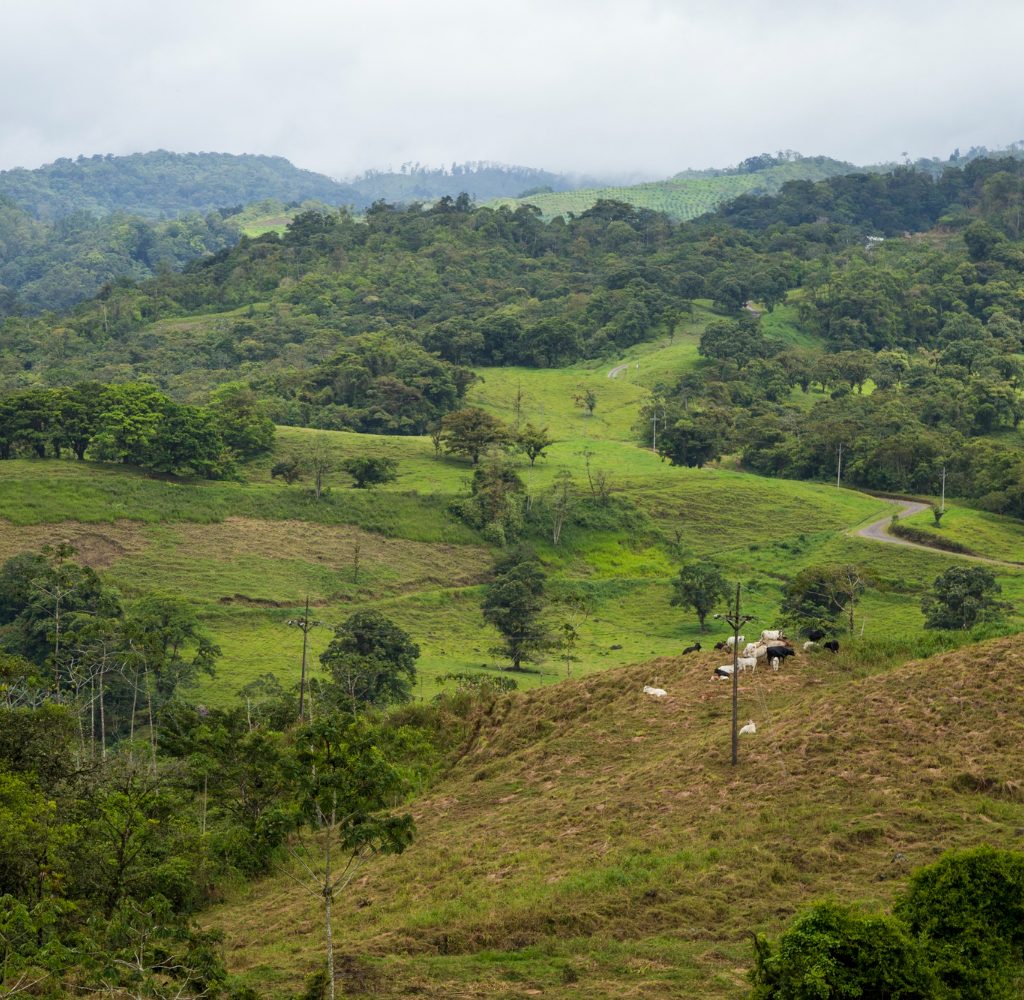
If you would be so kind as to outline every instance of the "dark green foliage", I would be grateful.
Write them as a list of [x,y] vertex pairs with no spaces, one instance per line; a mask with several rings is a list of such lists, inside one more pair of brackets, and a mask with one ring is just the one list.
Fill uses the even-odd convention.
[[486,539],[501,546],[517,541],[525,529],[525,486],[513,467],[500,454],[483,461],[473,472],[469,497],[454,499],[449,506],[452,512],[469,525],[481,531]]
[[349,707],[354,714],[360,706],[393,704],[409,700],[416,677],[415,662],[420,652],[407,633],[379,612],[358,612],[336,627],[334,637],[320,659],[330,673],[336,689],[335,695],[342,707]]
[[80,459],[86,457],[132,465],[158,472],[187,474],[221,479],[233,471],[235,457],[252,457],[270,449],[275,429],[249,388],[236,384],[226,385],[215,393],[210,408],[176,403],[147,382],[105,386],[98,383],[84,383],[70,388],[29,390],[0,398],[0,460],[26,455],[59,457],[67,447]]
[[664,422],[658,436],[658,453],[669,460],[673,465],[699,467],[720,457],[726,445],[729,417],[726,412],[716,409],[690,414],[673,407],[667,408],[663,418]]
[[38,218],[59,219],[79,211],[95,215],[126,212],[157,219],[193,212],[209,211],[271,199],[289,202],[316,200],[339,206],[361,200],[355,191],[325,176],[296,168],[284,158],[251,154],[199,153],[176,153],[158,150],[124,156],[102,155],[61,159],[34,170],[16,169],[0,172],[0,196],[5,196]]
[[819,903],[797,918],[773,948],[765,939],[755,936],[755,966],[750,975],[754,985],[750,1000],[813,1000],[842,997],[919,998],[930,1000],[1006,1000],[1019,997],[1024,978],[1024,854],[984,846],[945,854],[937,863],[916,870],[910,877],[908,888],[898,896],[892,916],[868,915],[832,902]]
[[782,615],[803,633],[815,628],[830,633],[837,628],[840,618],[850,601],[848,589],[843,586],[837,567],[832,566],[808,567],[799,573],[784,586],[781,608]]
[[932,629],[968,629],[979,623],[997,620],[1011,608],[1010,604],[997,600],[1002,589],[991,570],[982,566],[955,566],[948,569],[935,579],[932,592],[924,597],[921,605],[925,618],[925,627]]
[[672,606],[692,608],[697,615],[702,632],[706,629],[705,619],[721,601],[728,600],[729,592],[728,584],[717,567],[709,563],[691,563],[681,567],[677,576],[672,582],[673,592],[670,602]]
[[755,967],[751,974],[754,987],[750,994],[751,1000],[830,1000],[834,998],[872,998],[876,1000],[935,1000],[937,984],[920,943],[899,921],[890,917],[865,915],[834,903],[820,903],[798,918],[782,936],[773,951],[763,939],[757,939]]
[[[0,173],[0,316],[66,310],[97,294],[106,285],[125,280],[139,281],[182,268],[195,259],[232,247],[239,239],[238,229],[219,215],[190,214],[176,220],[159,222],[120,213],[100,218],[85,210],[69,211],[57,219],[36,219],[26,205],[16,203],[3,194],[4,183],[14,172]],[[75,349],[77,339],[71,330],[57,327],[58,352],[66,355]]]
[[1024,976],[1024,854],[984,847],[946,854],[937,863],[913,872],[908,889],[898,899],[894,913],[923,941],[929,958],[950,995],[965,1000],[1009,1000],[1018,996]]
[[343,461],[340,467],[354,479],[353,485],[357,488],[366,488],[391,482],[397,479],[397,460],[379,457],[356,457]]
[[524,663],[536,661],[551,644],[548,631],[541,618],[545,608],[545,574],[538,558],[531,550],[520,547],[510,551],[495,564],[493,581],[487,586],[482,606],[484,620],[495,627],[502,636],[503,644],[497,649],[511,662],[513,670],[521,670]]

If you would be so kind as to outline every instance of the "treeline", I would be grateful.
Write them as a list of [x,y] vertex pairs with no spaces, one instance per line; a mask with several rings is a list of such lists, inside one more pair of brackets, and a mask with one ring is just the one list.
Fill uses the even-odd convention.
[[250,458],[271,449],[275,428],[250,388],[237,384],[224,385],[214,393],[208,406],[193,406],[176,402],[147,382],[112,385],[83,383],[69,387],[27,390],[0,396],[0,460],[20,457],[59,458],[67,451],[77,458],[124,463],[155,472],[222,478],[233,473],[236,460]]

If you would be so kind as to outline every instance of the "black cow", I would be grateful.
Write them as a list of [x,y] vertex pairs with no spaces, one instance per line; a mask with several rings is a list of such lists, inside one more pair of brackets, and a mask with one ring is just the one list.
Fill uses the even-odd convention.
[[795,655],[795,650],[789,646],[779,645],[774,645],[767,648],[766,656],[769,662],[774,657],[778,657],[781,661],[790,656]]
[[817,642],[825,638],[826,633],[819,629],[812,629],[807,632],[807,638],[812,641]]
[[686,648],[682,651],[682,655],[685,655],[700,651],[701,651],[702,647],[699,641]]
[[823,644],[825,649],[829,650],[833,653],[838,653],[839,649],[839,642],[836,640],[829,640]]
[[716,651],[725,650],[727,643],[723,640],[715,644],[714,648]]

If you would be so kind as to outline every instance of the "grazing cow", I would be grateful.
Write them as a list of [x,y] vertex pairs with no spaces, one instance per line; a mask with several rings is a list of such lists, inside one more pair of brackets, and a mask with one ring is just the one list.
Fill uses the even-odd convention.
[[737,665],[741,671],[748,669],[752,671],[756,670],[757,661],[757,657],[752,656],[748,657],[741,657],[743,656],[737,658]]
[[658,698],[662,698],[667,695],[667,691],[664,689],[645,685],[643,689],[643,693]]
[[776,642],[784,638],[783,634],[781,630],[766,630],[761,632],[761,638],[762,642]]
[[839,649],[839,642],[836,640],[830,640],[824,643],[824,648],[828,650],[833,653],[838,653]]
[[819,648],[818,642],[809,640],[803,644],[803,650],[806,652],[810,652]]
[[795,651],[792,647],[779,645],[772,645],[767,648],[767,656],[770,658],[777,658],[783,660],[790,656],[795,655]]
[[701,651],[702,647],[699,641],[686,648],[682,651],[682,655],[687,655],[692,653]]
[[807,632],[808,639],[813,642],[819,642],[824,638],[826,633],[819,629],[812,629]]
[[742,634],[737,636],[729,636],[725,641],[725,648],[729,649],[733,648],[734,643],[744,643],[745,638]]

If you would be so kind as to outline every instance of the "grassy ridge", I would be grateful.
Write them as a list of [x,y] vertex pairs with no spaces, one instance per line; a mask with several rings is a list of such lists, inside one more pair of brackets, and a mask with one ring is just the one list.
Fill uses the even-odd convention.
[[662,212],[678,220],[691,219],[708,212],[724,202],[748,193],[769,194],[777,192],[787,180],[816,180],[857,171],[856,167],[830,160],[807,159],[779,164],[760,171],[747,173],[735,172],[715,175],[697,171],[684,173],[666,180],[630,186],[580,189],[572,191],[534,195],[524,198],[495,200],[492,205],[507,205],[530,204],[539,208],[546,219],[572,212],[578,215],[590,208],[600,199],[618,200],[648,210]]
[[[654,661],[504,700],[486,716],[471,748],[427,798],[414,804],[419,838],[404,856],[382,860],[337,910],[348,975],[367,976],[380,996],[554,997],[691,996],[729,998],[744,996],[750,930],[775,932],[800,905],[822,895],[889,902],[909,868],[931,862],[942,850],[985,842],[1011,842],[1024,821],[1024,804],[1008,752],[1024,739],[1024,686],[1003,669],[1018,640],[999,640],[866,677],[851,657],[799,657],[783,671],[742,678],[741,717],[756,719],[759,732],[742,743],[740,768],[728,766],[729,687],[708,679],[714,654]],[[315,903],[282,877],[251,887],[212,914],[212,922],[226,931],[232,968],[279,995],[294,990],[318,960],[320,936]],[[671,692],[662,702],[643,696],[641,686],[656,681]]]

